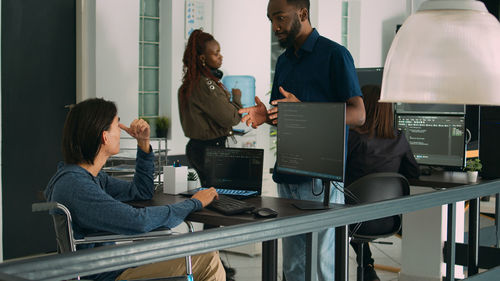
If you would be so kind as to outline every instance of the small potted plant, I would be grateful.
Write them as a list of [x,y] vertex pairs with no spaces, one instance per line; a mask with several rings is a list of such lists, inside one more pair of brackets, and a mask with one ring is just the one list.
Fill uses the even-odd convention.
[[188,190],[190,190],[194,189],[198,187],[198,176],[195,171],[188,171],[187,177],[188,183]]
[[479,158],[476,158],[472,159],[468,159],[466,162],[465,170],[467,171],[467,175],[468,181],[472,183],[477,181],[478,172],[481,171],[482,167],[482,165]]
[[163,138],[167,137],[168,133],[168,130],[170,125],[170,121],[168,117],[164,116],[161,116],[156,119],[156,137]]

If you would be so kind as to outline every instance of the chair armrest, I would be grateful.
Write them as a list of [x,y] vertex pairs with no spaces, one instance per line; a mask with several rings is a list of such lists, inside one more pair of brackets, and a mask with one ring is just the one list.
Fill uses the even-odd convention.
[[37,203],[33,203],[32,206],[32,212],[48,211],[59,208],[58,207],[57,204],[57,202],[41,202]]
[[87,236],[82,239],[78,239],[75,241],[79,244],[95,243],[116,242],[125,242],[129,241],[129,242],[141,240],[146,240],[164,237],[172,235],[172,230],[164,228],[160,228],[160,229],[145,233],[132,235],[126,235],[107,233],[95,233]]
[[[125,235],[115,234],[107,232],[100,232],[88,235],[84,238],[75,240],[79,244],[95,243],[116,242],[130,242],[142,240],[146,240],[159,238],[169,236],[175,234],[172,230],[164,227],[161,227],[152,231],[145,233],[133,235]],[[194,228],[190,221],[184,221],[186,224],[190,233],[194,232]]]
[[176,277],[172,277],[158,278],[140,279],[140,281],[193,281],[193,280],[192,276],[180,276]]

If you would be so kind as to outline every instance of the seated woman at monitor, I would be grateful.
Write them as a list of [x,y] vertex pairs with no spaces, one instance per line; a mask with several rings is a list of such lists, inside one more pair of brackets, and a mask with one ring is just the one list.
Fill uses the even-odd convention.
[[[394,119],[391,103],[379,103],[380,95],[380,86],[366,85],[361,88],[364,98],[364,104],[366,112],[366,120],[363,126],[355,127],[351,127],[349,132],[345,184],[347,186],[356,180],[364,176],[372,173],[387,172],[396,172],[401,174],[408,178],[417,178],[419,175],[419,168],[408,143],[404,135],[401,131],[394,129]],[[364,246],[364,261],[357,260],[358,263],[363,262],[365,270],[365,280],[373,281],[380,280],[377,275],[373,266],[374,262],[367,242]],[[350,242],[356,253],[359,253],[360,245]]]
[[223,74],[219,69],[222,64],[222,56],[220,52],[220,46],[213,36],[198,29],[193,31],[189,37],[183,57],[183,80],[178,92],[180,119],[185,136],[190,139],[186,147],[186,153],[190,166],[195,169],[203,187],[206,183],[206,177],[204,171],[204,149],[209,146],[218,146],[225,147],[227,137],[232,135],[232,126],[238,124],[241,118],[238,110],[242,108],[241,99],[241,92],[238,88],[232,90],[234,100],[230,101],[230,94],[220,80]]
[[[94,232],[109,232],[119,234],[137,234],[147,232],[160,227],[172,228],[178,225],[192,212],[199,210],[212,202],[218,193],[212,188],[195,193],[192,198],[172,205],[136,208],[122,202],[125,201],[151,199],[154,193],[154,154],[150,145],[150,127],[144,120],[136,119],[128,127],[120,123],[117,114],[117,109],[114,103],[100,99],[90,99],[73,106],[67,116],[63,131],[62,147],[64,163],[59,163],[56,174],[51,179],[45,190],[45,195],[48,201],[54,201],[65,205],[72,215],[75,238],[81,238]],[[94,280],[127,280],[141,278],[156,278],[182,275],[186,273],[185,259],[181,258],[137,267],[98,274],[88,278]],[[132,183],[108,176],[102,169],[108,158],[120,152],[120,135],[122,129],[137,140],[138,146],[135,173]],[[195,280],[225,280],[226,276],[217,251],[211,253],[193,256],[192,268]],[[98,245],[79,245],[78,249],[93,247]]]

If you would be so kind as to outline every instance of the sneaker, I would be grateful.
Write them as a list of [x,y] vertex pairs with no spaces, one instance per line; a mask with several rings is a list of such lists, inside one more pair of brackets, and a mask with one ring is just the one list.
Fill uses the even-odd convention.
[[379,277],[378,277],[374,268],[373,265],[370,264],[364,267],[364,281],[380,281]]

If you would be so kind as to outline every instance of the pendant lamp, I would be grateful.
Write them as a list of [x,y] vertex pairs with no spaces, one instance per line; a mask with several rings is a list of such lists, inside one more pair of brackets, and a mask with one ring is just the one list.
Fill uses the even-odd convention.
[[396,35],[391,46],[385,63],[380,101],[385,102],[470,104],[493,105],[500,105],[500,22],[486,10],[485,5],[481,2],[473,0],[429,0],[421,4],[418,11],[406,20]]

